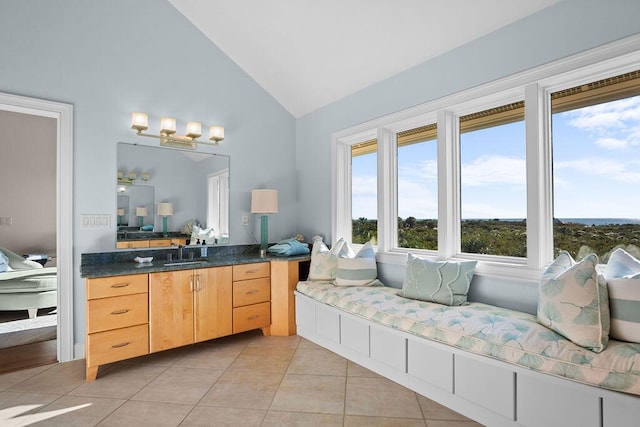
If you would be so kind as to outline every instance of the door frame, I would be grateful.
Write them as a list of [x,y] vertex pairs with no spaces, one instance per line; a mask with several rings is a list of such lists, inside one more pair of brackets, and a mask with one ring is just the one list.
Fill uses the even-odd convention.
[[59,363],[74,360],[74,340],[73,279],[73,106],[68,104],[4,93],[0,92],[0,110],[53,118],[57,120],[56,137],[57,144],[56,153],[56,250],[58,272],[57,279],[58,283],[57,288],[57,355]]

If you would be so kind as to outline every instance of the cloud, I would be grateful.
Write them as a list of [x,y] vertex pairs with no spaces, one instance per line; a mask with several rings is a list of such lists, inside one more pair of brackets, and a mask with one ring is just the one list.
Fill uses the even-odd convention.
[[516,158],[497,155],[490,156],[481,156],[468,163],[462,164],[461,177],[461,182],[463,186],[482,186],[500,184],[508,184],[516,186],[526,186],[526,163],[525,159]]
[[610,159],[596,158],[583,158],[574,160],[554,162],[554,168],[557,170],[567,169],[583,173],[592,176],[602,176],[608,179],[626,183],[640,183],[640,172],[633,171],[629,171],[624,163]]
[[601,138],[596,141],[596,145],[600,146],[602,148],[614,150],[619,149],[626,149],[629,145],[628,141],[616,138],[606,137],[608,138]]
[[595,143],[602,148],[618,150],[627,148],[632,145],[640,145],[640,96],[628,98],[560,113],[560,117],[567,117],[569,125],[577,129],[599,136]]

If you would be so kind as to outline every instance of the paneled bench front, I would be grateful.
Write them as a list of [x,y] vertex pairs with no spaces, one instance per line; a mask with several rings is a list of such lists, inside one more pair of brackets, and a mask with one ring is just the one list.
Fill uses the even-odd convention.
[[[296,294],[296,314],[298,334],[353,361],[479,422],[491,426],[584,426],[603,427],[637,426],[640,418],[640,400],[637,379],[640,374],[640,345],[612,341],[605,353],[597,354],[576,346],[552,332],[547,336],[531,315],[476,303],[462,307],[448,307],[396,297],[397,289],[384,287],[372,288],[337,288],[325,282],[300,282]],[[548,339],[547,348],[535,355],[521,344],[524,336],[541,333]],[[605,360],[614,360],[611,372],[597,365]],[[626,393],[604,389],[602,384],[625,389]],[[583,384],[589,379],[596,382],[598,386]],[[617,373],[614,369],[629,370],[625,373]]]

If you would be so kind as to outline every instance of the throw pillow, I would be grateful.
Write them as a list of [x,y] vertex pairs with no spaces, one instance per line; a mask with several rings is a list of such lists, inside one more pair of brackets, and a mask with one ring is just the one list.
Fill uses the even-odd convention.
[[320,236],[316,236],[314,239],[311,255],[311,260],[308,280],[313,281],[331,281],[335,280],[337,269],[338,259],[338,255],[342,248],[344,241],[342,238],[337,241],[330,250],[327,247]]
[[402,290],[398,295],[408,298],[438,303],[450,306],[464,305],[467,301],[467,295],[477,262],[473,261],[433,261],[417,257],[409,253],[408,256],[406,272]]
[[336,278],[335,284],[338,286],[368,286],[373,284],[377,278],[377,268],[375,254],[371,242],[367,242],[355,255],[349,244],[345,242],[338,258]]
[[611,254],[604,274],[606,279],[608,280],[612,278],[620,278],[624,277],[629,278],[640,279],[640,261],[624,250],[620,248],[618,248]]
[[577,263],[572,258],[568,252],[562,250],[559,255],[543,273],[540,281],[537,314],[538,322],[557,332],[576,344],[583,347],[599,353],[606,348],[608,342],[610,323],[609,304],[606,283],[596,270],[598,259],[595,254],[590,254]]
[[611,255],[605,271],[605,277],[607,281],[611,316],[611,322],[610,337],[619,340],[640,343],[640,261],[622,249],[617,249]]
[[9,262],[8,258],[4,255],[4,253],[0,251],[0,272],[4,272],[8,271],[9,267]]

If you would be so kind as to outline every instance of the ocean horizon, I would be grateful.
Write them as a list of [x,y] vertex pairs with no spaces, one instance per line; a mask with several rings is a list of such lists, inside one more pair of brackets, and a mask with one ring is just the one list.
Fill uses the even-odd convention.
[[[618,225],[627,224],[640,225],[640,219],[622,218],[553,218],[564,223],[574,223],[579,224],[600,226],[603,225]],[[524,218],[498,218],[496,220],[508,222],[519,222],[524,221]],[[463,221],[468,220],[473,221],[492,220],[492,218],[474,218],[472,219],[463,219]]]

